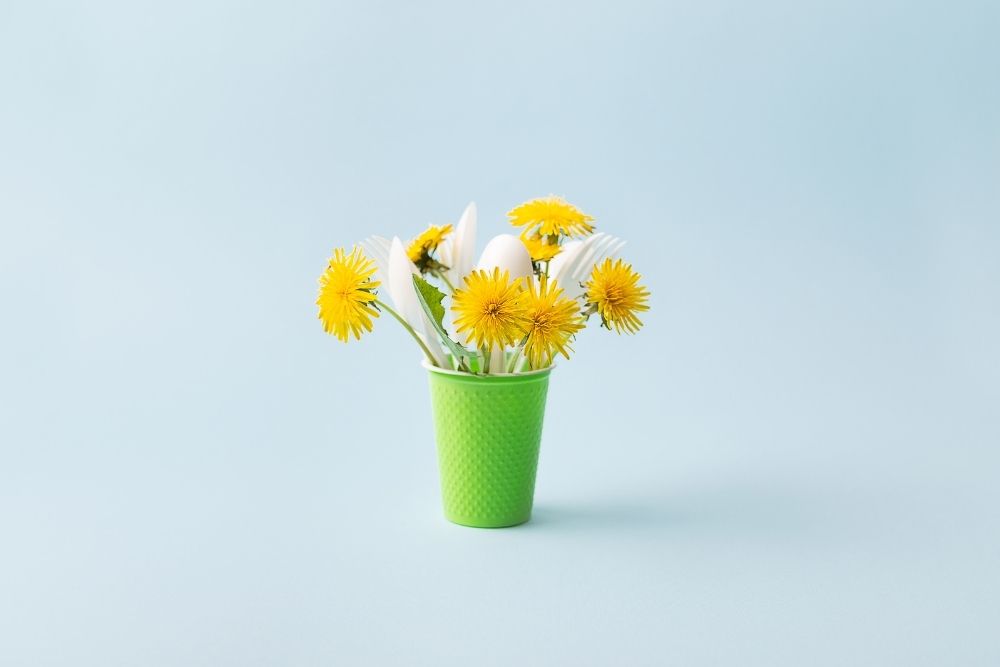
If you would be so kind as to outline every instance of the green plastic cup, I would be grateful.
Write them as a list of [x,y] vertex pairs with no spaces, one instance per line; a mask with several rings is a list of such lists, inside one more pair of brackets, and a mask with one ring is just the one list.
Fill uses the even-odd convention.
[[550,369],[514,375],[474,375],[425,365],[429,372],[444,513],[448,520],[461,525],[484,528],[509,527],[527,522],[531,516],[539,450]]

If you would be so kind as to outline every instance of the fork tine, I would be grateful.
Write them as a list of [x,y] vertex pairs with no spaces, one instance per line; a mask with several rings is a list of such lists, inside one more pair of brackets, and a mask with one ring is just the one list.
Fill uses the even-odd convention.
[[574,241],[572,248],[565,249],[556,259],[557,263],[557,269],[553,274],[553,278],[561,283],[571,279],[573,274],[574,268],[581,252],[586,248],[585,242]]
[[581,254],[575,271],[578,276],[586,272],[592,261],[599,247],[608,241],[608,235],[603,233],[599,235],[595,235],[589,239],[585,252]]
[[580,281],[586,273],[588,273],[599,256],[600,249],[604,247],[615,238],[605,234],[598,239],[596,235],[587,241],[593,239],[586,249],[575,268],[574,277],[574,281]]
[[389,240],[382,237],[373,237],[373,242],[376,251],[384,262],[388,264],[390,248],[391,244]]
[[604,261],[605,258],[614,257],[615,253],[624,245],[624,241],[614,236],[608,235],[607,239],[596,249],[593,257],[586,267],[581,267],[581,274],[578,280],[584,280],[594,266]]
[[611,244],[605,249],[604,256],[612,259],[616,258],[618,253],[625,244],[626,242],[619,239],[615,239],[615,242]]
[[388,250],[389,244],[388,240],[378,236],[372,236],[363,240],[360,245],[369,253],[371,254],[381,275],[381,279],[383,283],[387,283],[388,255]]

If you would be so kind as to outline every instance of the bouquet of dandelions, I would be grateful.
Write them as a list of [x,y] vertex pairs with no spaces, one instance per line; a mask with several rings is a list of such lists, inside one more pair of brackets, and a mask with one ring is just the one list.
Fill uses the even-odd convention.
[[[522,203],[507,214],[512,225],[521,229],[520,237],[504,234],[492,238],[475,264],[476,206],[470,203],[456,225],[431,226],[406,245],[398,238],[369,237],[349,252],[337,248],[319,280],[318,315],[326,331],[345,342],[372,330],[374,321],[384,311],[397,320],[421,348],[430,374],[445,514],[452,522],[484,528],[519,524],[530,518],[543,413],[549,373],[557,354],[569,358],[573,339],[596,314],[603,328],[633,335],[642,325],[637,313],[648,310],[649,291],[639,282],[642,277],[616,255],[625,243],[610,235],[595,232],[593,218],[559,197],[551,196]],[[450,295],[450,319],[443,302]]]

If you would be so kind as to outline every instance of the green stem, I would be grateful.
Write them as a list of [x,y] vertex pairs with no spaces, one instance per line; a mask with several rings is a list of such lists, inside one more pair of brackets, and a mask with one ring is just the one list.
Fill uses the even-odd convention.
[[385,310],[397,320],[410,334],[419,345],[425,354],[428,360],[432,366],[438,366],[437,362],[428,347],[412,327],[394,310],[377,298],[374,303],[380,308]]
[[512,373],[516,372],[517,366],[528,339],[526,336],[517,347],[508,366],[508,373]]
[[453,295],[456,290],[455,288],[447,278],[444,272],[435,271],[434,275],[441,279],[451,292]]
[[490,372],[491,351],[488,345],[482,349],[483,358],[482,367],[483,374],[489,374]]

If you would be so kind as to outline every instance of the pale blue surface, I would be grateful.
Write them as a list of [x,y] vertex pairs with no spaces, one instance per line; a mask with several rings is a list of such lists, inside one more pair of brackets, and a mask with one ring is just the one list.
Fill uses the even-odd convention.
[[[149,2],[3,3],[0,18],[0,665],[702,665],[1000,665],[1000,409],[1000,14],[995,3],[498,3],[487,10],[469,4]],[[552,380],[534,523],[517,530],[485,532],[451,526],[440,517],[426,382],[417,351],[387,318],[362,344],[342,345],[322,334],[311,301],[329,249],[375,233],[413,234],[429,222],[455,221],[470,198],[479,202],[482,235],[507,231],[502,214],[513,204],[551,191],[595,214],[601,229],[630,239],[626,255],[644,272],[654,296],[645,331],[628,340],[589,330]]]

